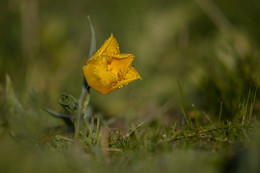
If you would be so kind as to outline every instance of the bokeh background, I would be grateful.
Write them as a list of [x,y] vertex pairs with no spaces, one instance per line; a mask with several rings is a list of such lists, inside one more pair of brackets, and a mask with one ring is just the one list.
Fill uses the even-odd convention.
[[[94,112],[101,113],[105,118],[122,117],[130,121],[164,117],[168,120],[183,117],[180,105],[184,105],[187,111],[196,109],[202,116],[207,116],[213,119],[219,115],[220,107],[222,103],[223,119],[232,119],[238,108],[238,104],[244,99],[257,83],[257,77],[259,70],[260,22],[260,4],[258,0],[227,0],[208,1],[202,0],[151,0],[147,1],[133,0],[129,1],[115,0],[99,0],[95,1],[87,0],[70,1],[66,0],[2,0],[0,4],[0,101],[4,103],[5,74],[9,74],[13,82],[15,92],[23,105],[28,109],[30,108],[30,98],[33,92],[43,106],[56,110],[61,110],[58,101],[61,92],[67,92],[79,98],[82,85],[82,68],[87,59],[91,37],[87,16],[91,17],[96,32],[97,48],[113,33],[119,43],[121,52],[135,54],[134,65],[143,79],[133,82],[127,86],[106,95],[102,95],[91,89],[91,99],[90,104]],[[259,112],[260,105],[257,98],[254,112]]]
[[[260,44],[260,0],[108,0],[0,0],[0,172],[143,172],[192,172],[235,172],[259,172],[260,147],[259,121],[260,109],[259,94],[255,92],[259,88]],[[88,110],[95,116],[99,116],[104,120],[98,135],[101,142],[93,143],[92,131],[88,131],[88,137],[82,135],[82,140],[73,140],[72,128],[68,128],[63,120],[50,115],[42,109],[46,107],[59,112],[64,111],[58,102],[61,93],[66,92],[78,98],[81,92],[83,75],[82,68],[87,60],[90,46],[91,36],[87,16],[90,16],[96,33],[97,47],[98,49],[113,32],[118,42],[122,53],[131,53],[135,55],[134,65],[143,78],[104,96],[92,89]],[[109,135],[103,133],[107,123],[110,127]],[[185,113],[191,119],[186,125],[184,118]],[[107,153],[106,149],[116,149]],[[88,130],[94,126],[88,124]],[[137,125],[144,121],[144,125]]]

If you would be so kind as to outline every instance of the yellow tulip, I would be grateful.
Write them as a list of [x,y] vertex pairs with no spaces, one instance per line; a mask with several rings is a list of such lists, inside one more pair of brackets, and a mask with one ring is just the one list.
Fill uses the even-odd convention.
[[131,66],[134,56],[131,54],[120,54],[119,47],[117,42],[112,33],[110,37],[101,47],[86,63],[83,68],[84,75],[89,86],[102,94],[106,94],[116,89],[120,88],[137,79],[141,78],[139,74],[132,65]]

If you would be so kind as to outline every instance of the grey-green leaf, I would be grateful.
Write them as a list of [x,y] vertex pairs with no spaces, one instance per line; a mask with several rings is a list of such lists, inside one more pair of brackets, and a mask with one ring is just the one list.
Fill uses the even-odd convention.
[[88,58],[92,57],[92,56],[94,53],[96,49],[96,42],[95,31],[91,21],[90,16],[88,16],[89,26],[90,24],[91,36],[91,42],[89,54]]

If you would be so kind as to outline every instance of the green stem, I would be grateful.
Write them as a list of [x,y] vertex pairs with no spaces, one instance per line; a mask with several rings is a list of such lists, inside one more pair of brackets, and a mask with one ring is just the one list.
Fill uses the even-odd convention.
[[[79,108],[77,113],[76,118],[74,122],[75,132],[75,137],[77,140],[80,134],[80,128],[81,124],[80,124],[83,119],[87,105],[88,105],[90,99],[90,95],[87,88],[83,85],[80,98],[79,98],[78,102],[79,104]],[[89,54],[88,58],[90,58],[94,53],[96,48],[96,44],[95,31],[90,18],[88,15],[89,26],[90,24],[91,38],[91,42]]]
[[80,134],[80,127],[81,123],[80,125],[82,119],[83,119],[87,105],[89,104],[90,96],[90,95],[88,91],[85,87],[82,87],[81,95],[78,102],[79,104],[79,108],[77,113],[75,123],[74,121],[75,131],[75,137],[77,140]]

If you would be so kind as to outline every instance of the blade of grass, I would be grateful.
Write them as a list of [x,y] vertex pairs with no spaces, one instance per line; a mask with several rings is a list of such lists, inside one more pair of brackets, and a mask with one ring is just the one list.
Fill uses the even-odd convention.
[[253,92],[254,96],[253,94],[253,99],[250,105],[250,107],[248,119],[247,124],[249,124],[251,120],[252,116],[253,110],[255,103],[257,92],[257,88],[258,78],[257,81],[254,87]]
[[218,119],[219,123],[221,121],[222,113],[223,106],[223,102],[221,101],[220,105],[220,109]]
[[195,107],[195,106],[196,105],[192,104],[193,111],[196,124],[196,127],[199,127],[199,123],[197,113]]
[[134,128],[129,132],[131,133],[126,134],[126,137],[128,137],[132,135],[138,128],[142,126],[145,122],[142,122],[139,124]]
[[185,110],[187,107],[186,101],[184,97],[183,91],[179,80],[178,81],[178,85],[180,90],[182,102],[182,105],[180,105],[182,111],[186,122],[189,128],[191,128],[191,120],[189,116],[188,115]]
[[98,116],[97,119],[97,123],[96,130],[95,139],[96,143],[98,143],[99,137],[99,132],[100,124],[100,120]]
[[182,105],[180,105],[180,107],[184,116],[185,120],[187,124],[188,128],[191,128],[191,126],[190,122],[187,117],[187,115]]

